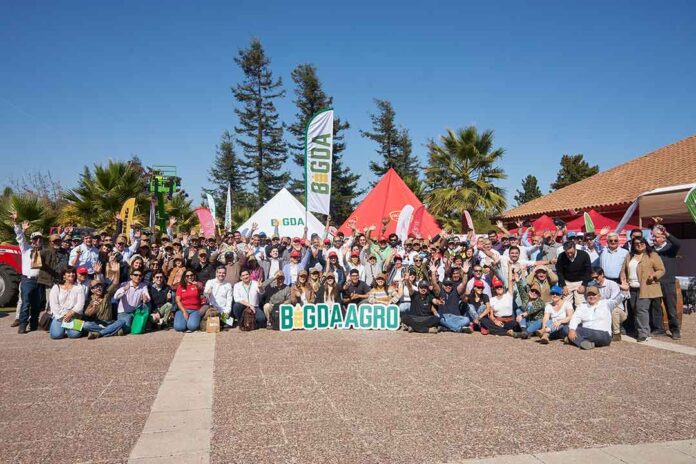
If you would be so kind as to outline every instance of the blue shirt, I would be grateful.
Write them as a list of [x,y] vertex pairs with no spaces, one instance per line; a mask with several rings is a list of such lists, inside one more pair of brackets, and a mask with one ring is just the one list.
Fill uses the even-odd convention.
[[599,265],[604,271],[605,276],[612,279],[618,279],[625,258],[629,252],[625,249],[620,247],[613,251],[606,247],[601,253],[599,261]]

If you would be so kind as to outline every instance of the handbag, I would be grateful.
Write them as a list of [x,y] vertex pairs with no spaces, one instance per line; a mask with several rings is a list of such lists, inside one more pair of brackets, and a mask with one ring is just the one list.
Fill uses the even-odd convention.
[[130,334],[143,334],[149,317],[149,309],[145,306],[140,306],[134,311],[131,326]]
[[52,318],[52,315],[49,310],[44,310],[40,312],[38,320],[38,327],[43,330],[45,331],[49,331]]
[[255,310],[251,308],[245,308],[240,319],[239,327],[241,331],[252,331],[256,329],[256,325]]
[[30,256],[30,268],[33,269],[41,269],[42,267],[42,260],[40,250],[35,249],[31,251]]

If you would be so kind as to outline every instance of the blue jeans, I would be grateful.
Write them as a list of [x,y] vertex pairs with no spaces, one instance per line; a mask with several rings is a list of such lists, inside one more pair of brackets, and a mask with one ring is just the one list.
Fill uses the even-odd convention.
[[410,311],[410,306],[411,306],[410,302],[401,302],[403,303],[399,303],[399,308],[401,313]]
[[485,311],[486,307],[486,305],[485,304],[481,304],[477,307],[474,303],[469,303],[468,305],[468,309],[467,314],[469,318],[471,321],[475,321],[479,319],[481,314]]
[[62,321],[54,317],[51,321],[49,331],[51,339],[60,339],[65,338],[66,334],[70,338],[78,338],[82,336],[82,332],[70,329],[66,329],[62,327]]
[[90,332],[99,332],[101,336],[106,337],[114,335],[119,331],[117,330],[124,328],[125,324],[125,318],[121,318],[115,321],[86,321],[83,326],[83,330]]
[[[588,340],[594,343],[596,347],[609,346],[611,342],[612,336],[607,332],[593,329],[589,329],[579,326],[576,330],[576,337],[573,343],[579,347],[583,341]],[[561,326],[566,328],[566,335],[568,330],[566,326]]]
[[38,325],[38,316],[42,308],[42,302],[45,298],[45,294],[44,287],[38,283],[36,278],[32,279],[22,276],[20,284],[21,302],[19,317],[20,324],[29,324],[31,314],[31,328],[35,330]]
[[133,316],[133,314],[131,313],[118,313],[117,317],[117,321],[121,321],[123,323],[122,328],[123,328],[125,333],[130,333]]
[[183,332],[188,330],[190,331],[194,331],[199,329],[201,321],[201,315],[199,310],[190,310],[186,309],[188,316],[189,314],[188,320],[186,320],[181,310],[176,311],[174,319],[173,326],[176,331]]
[[523,318],[519,325],[528,332],[533,333],[541,329],[543,323],[543,319],[533,320],[530,321],[525,318]]
[[[246,306],[240,303],[234,303],[232,309],[234,317],[237,321],[240,321],[243,312]],[[257,327],[264,327],[266,323],[266,318],[264,312],[258,308],[256,308],[255,316]]]
[[440,324],[444,327],[453,332],[459,332],[464,327],[469,325],[471,321],[468,317],[464,316],[457,315],[449,313],[438,313],[440,317]]

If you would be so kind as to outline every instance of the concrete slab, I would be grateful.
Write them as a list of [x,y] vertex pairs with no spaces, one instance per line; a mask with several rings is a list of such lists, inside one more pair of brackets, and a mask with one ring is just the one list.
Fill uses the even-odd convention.
[[696,458],[680,451],[663,443],[656,444],[621,445],[604,448],[605,452],[629,464],[653,464],[659,462],[663,462],[673,464],[692,464],[696,463]]
[[535,457],[545,464],[585,464],[589,463],[596,464],[623,464],[622,460],[607,453],[601,448],[591,448],[589,449],[577,449],[555,452],[536,454]]

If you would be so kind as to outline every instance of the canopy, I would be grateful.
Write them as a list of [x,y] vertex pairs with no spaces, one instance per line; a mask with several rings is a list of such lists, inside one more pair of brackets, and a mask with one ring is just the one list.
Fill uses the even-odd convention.
[[[395,232],[399,216],[404,206],[410,205],[416,210],[423,205],[422,203],[399,176],[394,169],[390,169],[367,195],[355,210],[341,226],[339,230],[348,236],[352,232],[348,224],[355,219],[357,230],[361,231],[367,226],[374,225],[378,234],[381,229],[383,218],[387,216],[391,219],[386,230],[387,235]],[[420,235],[425,238],[439,234],[441,230],[433,216],[426,210],[423,215],[420,225]]]
[[249,218],[238,230],[245,235],[249,232],[253,223],[257,223],[258,226],[255,233],[263,232],[268,236],[274,235],[274,220],[278,221],[279,236],[299,237],[303,236],[305,224],[308,229],[308,238],[311,234],[316,233],[323,237],[325,226],[311,213],[307,213],[305,208],[287,189],[283,188],[260,209]]
[[[602,215],[593,209],[590,209],[588,213],[594,225],[597,235],[601,229],[605,227],[609,227],[610,232],[614,232],[619,223],[619,221],[614,220]],[[583,214],[579,216],[566,224],[568,231],[585,231],[585,224]],[[624,227],[624,231],[639,228],[637,225],[628,224]]]

